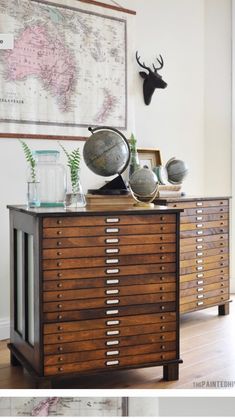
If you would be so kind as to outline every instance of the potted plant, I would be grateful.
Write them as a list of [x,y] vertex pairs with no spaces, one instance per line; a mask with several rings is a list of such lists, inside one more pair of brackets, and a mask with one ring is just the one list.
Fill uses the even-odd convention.
[[78,147],[70,152],[67,151],[63,145],[59,142],[60,146],[64,152],[67,158],[67,165],[69,169],[69,177],[67,180],[67,186],[66,199],[65,203],[66,207],[82,207],[86,206],[86,201],[85,196],[83,193],[80,181],[80,164],[81,158],[80,154],[80,150]]
[[129,141],[131,156],[130,155],[129,173],[129,177],[138,169],[140,168],[139,158],[138,156],[137,145],[137,141],[133,133],[132,133],[130,138]]
[[25,156],[27,163],[28,161],[27,192],[27,203],[29,207],[39,207],[40,205],[39,188],[39,181],[37,177],[36,162],[33,153],[29,147],[23,140],[19,140],[22,146]]

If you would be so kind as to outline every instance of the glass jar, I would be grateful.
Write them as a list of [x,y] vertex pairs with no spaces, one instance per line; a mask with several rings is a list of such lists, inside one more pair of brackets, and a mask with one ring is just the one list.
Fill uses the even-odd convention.
[[64,166],[58,162],[60,154],[60,152],[56,150],[38,150],[34,152],[37,165],[37,169],[38,177],[40,184],[40,198],[41,206],[45,207],[64,206],[66,190],[66,172]]

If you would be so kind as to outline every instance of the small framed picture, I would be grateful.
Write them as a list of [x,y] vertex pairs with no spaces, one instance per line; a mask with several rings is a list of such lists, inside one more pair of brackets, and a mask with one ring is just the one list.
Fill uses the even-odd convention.
[[138,148],[137,150],[141,167],[147,167],[150,169],[152,169],[157,166],[162,165],[160,150],[156,149],[146,148]]

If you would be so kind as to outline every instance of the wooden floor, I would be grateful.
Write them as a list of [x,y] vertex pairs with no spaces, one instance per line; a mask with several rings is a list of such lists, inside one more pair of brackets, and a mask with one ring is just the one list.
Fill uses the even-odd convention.
[[[235,381],[235,303],[231,303],[230,308],[230,315],[217,317],[217,307],[182,316],[181,323],[181,357],[184,363],[180,365],[180,377],[179,381],[169,382],[162,381],[162,367],[157,367],[95,375],[70,381],[60,381],[55,384],[53,388],[129,388],[149,389],[160,388],[179,388],[183,389],[200,388],[201,384],[205,388],[203,382],[228,381]],[[6,340],[0,343],[0,389],[23,388],[34,388],[34,383],[27,373],[20,367],[11,367],[9,363],[9,352],[6,346]]]

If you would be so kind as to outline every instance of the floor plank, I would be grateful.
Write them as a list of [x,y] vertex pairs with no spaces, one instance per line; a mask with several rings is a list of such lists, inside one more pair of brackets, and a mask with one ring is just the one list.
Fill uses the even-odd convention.
[[[196,388],[200,388],[204,389],[206,385],[210,388],[217,388],[215,382],[224,382],[224,386],[235,380],[235,304],[231,302],[230,309],[230,315],[226,316],[218,316],[216,307],[185,315],[181,319],[181,355],[183,363],[180,367],[180,380],[172,382],[164,382],[162,379],[162,367],[155,367],[142,369],[108,373],[108,374],[93,375],[89,377],[77,378],[73,380],[67,381],[62,380],[55,383],[53,388],[140,388],[144,389],[165,388],[189,389]],[[0,389],[34,388],[35,384],[26,372],[20,367],[11,367],[9,353],[6,340],[0,343]],[[213,383],[215,387],[210,387]]]

